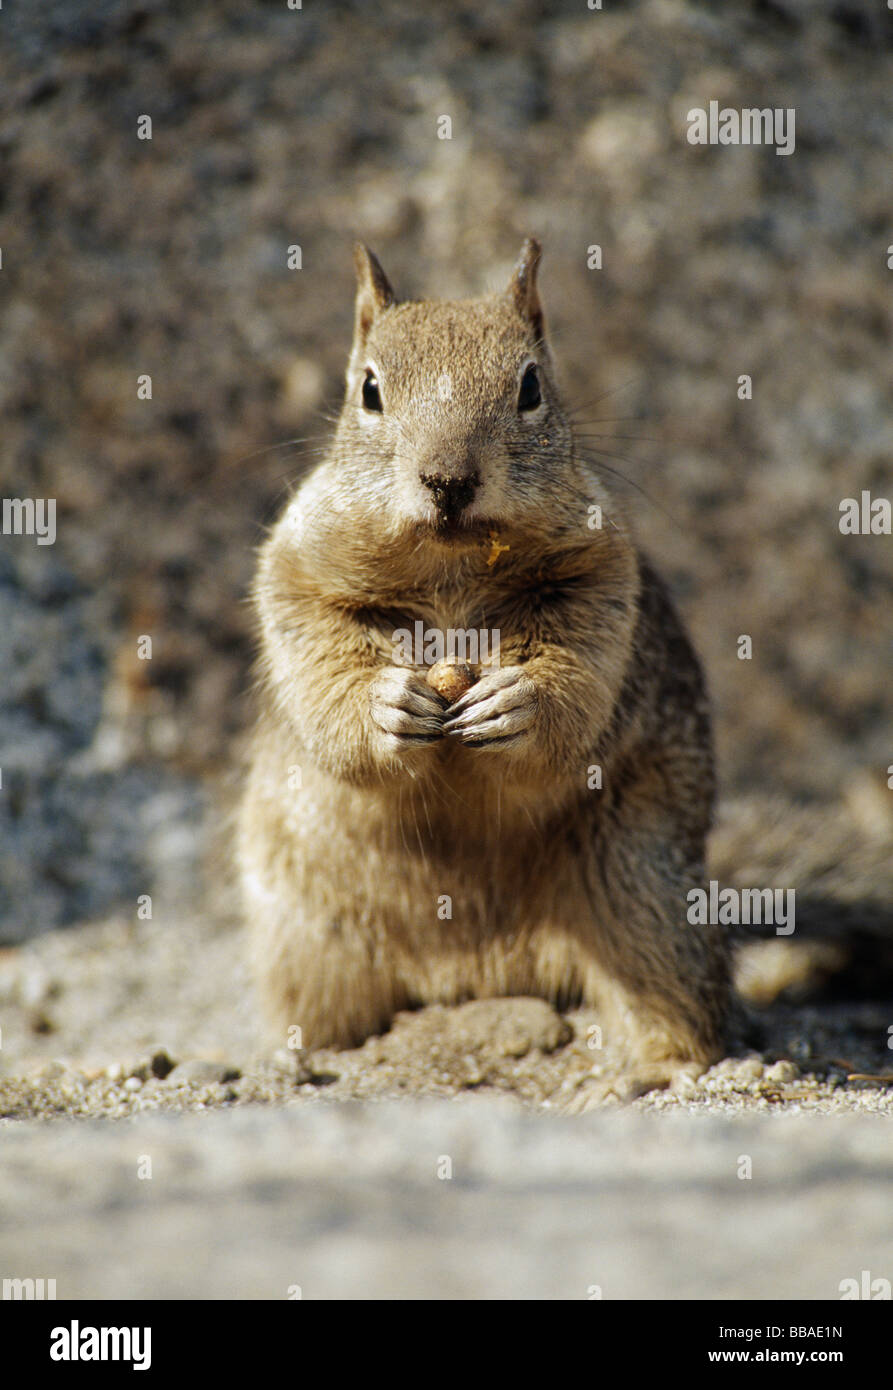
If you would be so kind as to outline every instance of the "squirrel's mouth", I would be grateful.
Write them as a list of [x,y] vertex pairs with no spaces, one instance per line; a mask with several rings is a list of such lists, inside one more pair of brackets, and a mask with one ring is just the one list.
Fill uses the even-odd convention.
[[472,519],[438,516],[428,521],[416,522],[414,529],[416,537],[419,541],[430,541],[451,547],[477,545],[487,541],[498,528],[498,523],[492,519],[476,517]]

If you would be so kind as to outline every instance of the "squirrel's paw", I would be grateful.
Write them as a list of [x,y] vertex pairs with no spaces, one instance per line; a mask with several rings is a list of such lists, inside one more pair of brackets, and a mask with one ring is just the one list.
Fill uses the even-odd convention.
[[411,668],[389,667],[380,672],[373,681],[370,693],[370,705],[372,720],[389,753],[396,753],[414,747],[436,742],[442,738],[445,713],[441,699]]
[[533,726],[538,708],[538,696],[534,683],[521,666],[503,667],[483,677],[446,711],[443,729],[446,734],[456,737],[465,745],[480,748],[508,748],[520,745]]
[[556,1107],[566,1114],[578,1114],[607,1105],[628,1103],[652,1091],[665,1090],[682,1095],[690,1093],[694,1082],[706,1069],[705,1064],[677,1059],[654,1064],[643,1064],[641,1068],[628,1071],[620,1071],[586,1079],[570,1096]]

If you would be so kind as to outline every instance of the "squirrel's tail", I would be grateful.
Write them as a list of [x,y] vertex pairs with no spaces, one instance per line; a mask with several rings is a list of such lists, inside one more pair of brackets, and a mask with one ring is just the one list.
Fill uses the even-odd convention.
[[[854,781],[842,802],[831,806],[799,805],[780,797],[745,796],[722,803],[710,844],[709,874],[721,887],[795,890],[795,926],[792,935],[779,936],[773,923],[732,928],[737,945],[771,937],[774,945],[740,955],[738,988],[756,1003],[784,991],[796,994],[821,992],[838,997],[879,998],[893,988],[893,791],[883,790],[867,779]],[[748,977],[748,954],[758,963]]]

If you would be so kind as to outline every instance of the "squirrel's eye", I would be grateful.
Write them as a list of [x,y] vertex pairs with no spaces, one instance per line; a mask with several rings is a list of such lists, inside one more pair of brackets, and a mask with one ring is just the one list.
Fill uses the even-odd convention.
[[536,365],[531,363],[525,371],[521,381],[518,402],[518,411],[525,411],[534,409],[540,405],[542,400],[538,374]]
[[364,408],[371,411],[383,412],[383,407],[377,378],[371,369],[367,369],[362,388],[362,397]]

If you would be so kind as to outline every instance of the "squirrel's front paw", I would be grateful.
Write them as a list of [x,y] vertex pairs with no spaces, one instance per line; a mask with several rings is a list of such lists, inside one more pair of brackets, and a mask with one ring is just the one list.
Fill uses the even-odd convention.
[[389,667],[380,672],[371,683],[370,704],[372,720],[388,754],[393,754],[442,739],[445,713],[441,699],[411,668]]
[[471,689],[447,710],[443,727],[444,732],[459,739],[463,744],[479,748],[512,748],[520,746],[533,726],[538,708],[538,697],[535,684],[520,665],[502,668],[482,677]]

